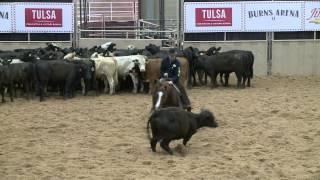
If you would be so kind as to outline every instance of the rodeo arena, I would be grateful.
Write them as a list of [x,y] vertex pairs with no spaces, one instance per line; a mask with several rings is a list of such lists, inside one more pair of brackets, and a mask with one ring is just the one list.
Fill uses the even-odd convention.
[[251,179],[320,180],[320,1],[289,1],[155,0],[1,0],[0,5],[0,90],[1,94],[0,113],[0,180],[41,179],[53,180],[74,179],[151,179],[186,179],[190,180],[207,179],[246,180]]

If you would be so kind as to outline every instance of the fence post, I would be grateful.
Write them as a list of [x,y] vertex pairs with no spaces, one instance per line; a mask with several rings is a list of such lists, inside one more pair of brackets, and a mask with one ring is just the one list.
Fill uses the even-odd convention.
[[91,22],[91,2],[88,2],[88,10],[89,22]]
[[102,14],[102,30],[103,30],[101,34],[101,38],[104,38],[104,34],[106,33],[104,33],[105,27],[105,16],[106,15]]
[[73,26],[74,30],[72,40],[72,47],[77,47],[78,45],[78,36],[77,21],[77,11],[78,13],[77,5],[77,1],[75,0],[73,0],[74,12],[74,28]]
[[267,32],[266,36],[267,34],[267,74],[268,76],[272,75],[272,45],[273,35],[272,37],[273,33],[271,32]]
[[113,19],[113,2],[110,2],[110,21],[114,20]]

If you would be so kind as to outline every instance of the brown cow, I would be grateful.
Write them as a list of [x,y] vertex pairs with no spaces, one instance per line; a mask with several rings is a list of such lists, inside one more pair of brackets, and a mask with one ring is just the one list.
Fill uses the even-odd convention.
[[[150,94],[154,93],[155,89],[155,85],[158,79],[159,81],[160,77],[160,68],[162,59],[161,58],[157,58],[151,59],[151,57],[147,63],[146,63],[145,82],[149,82],[149,94]],[[177,57],[177,58],[180,63],[181,68],[180,77],[180,81],[182,85],[186,88],[187,86],[189,69],[189,65],[187,59],[183,57]]]

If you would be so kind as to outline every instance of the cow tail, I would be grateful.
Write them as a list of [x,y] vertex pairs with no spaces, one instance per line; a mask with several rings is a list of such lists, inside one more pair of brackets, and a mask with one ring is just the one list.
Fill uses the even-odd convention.
[[147,123],[147,136],[150,141],[152,138],[150,132],[150,128],[151,118],[152,114],[153,116],[154,110],[151,110],[150,114],[149,112],[149,117]]
[[254,61],[254,57],[253,53],[250,53],[251,58],[250,71],[250,77],[252,80],[253,76],[253,69]]

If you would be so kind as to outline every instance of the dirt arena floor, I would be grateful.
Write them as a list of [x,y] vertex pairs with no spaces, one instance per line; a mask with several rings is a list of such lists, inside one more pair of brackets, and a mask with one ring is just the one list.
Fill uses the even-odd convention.
[[146,132],[146,125],[148,113],[151,106],[151,99],[150,95],[122,93],[113,96],[105,95],[84,97],[80,95],[73,99],[66,101],[57,96],[52,97],[41,103],[36,100],[28,101],[20,97],[13,103],[0,104],[0,179],[140,179],[238,179],[311,179],[320,180],[320,77],[274,77],[256,77],[253,81],[253,87],[239,90],[234,87],[211,89],[207,87],[198,87],[188,91],[195,112],[199,112],[202,107],[213,111],[218,120],[219,127],[214,129],[206,128],[200,129],[191,139],[187,147],[183,147],[182,141],[174,141],[170,145],[174,150],[174,155],[170,156],[157,145],[157,152],[153,153],[150,148]]

